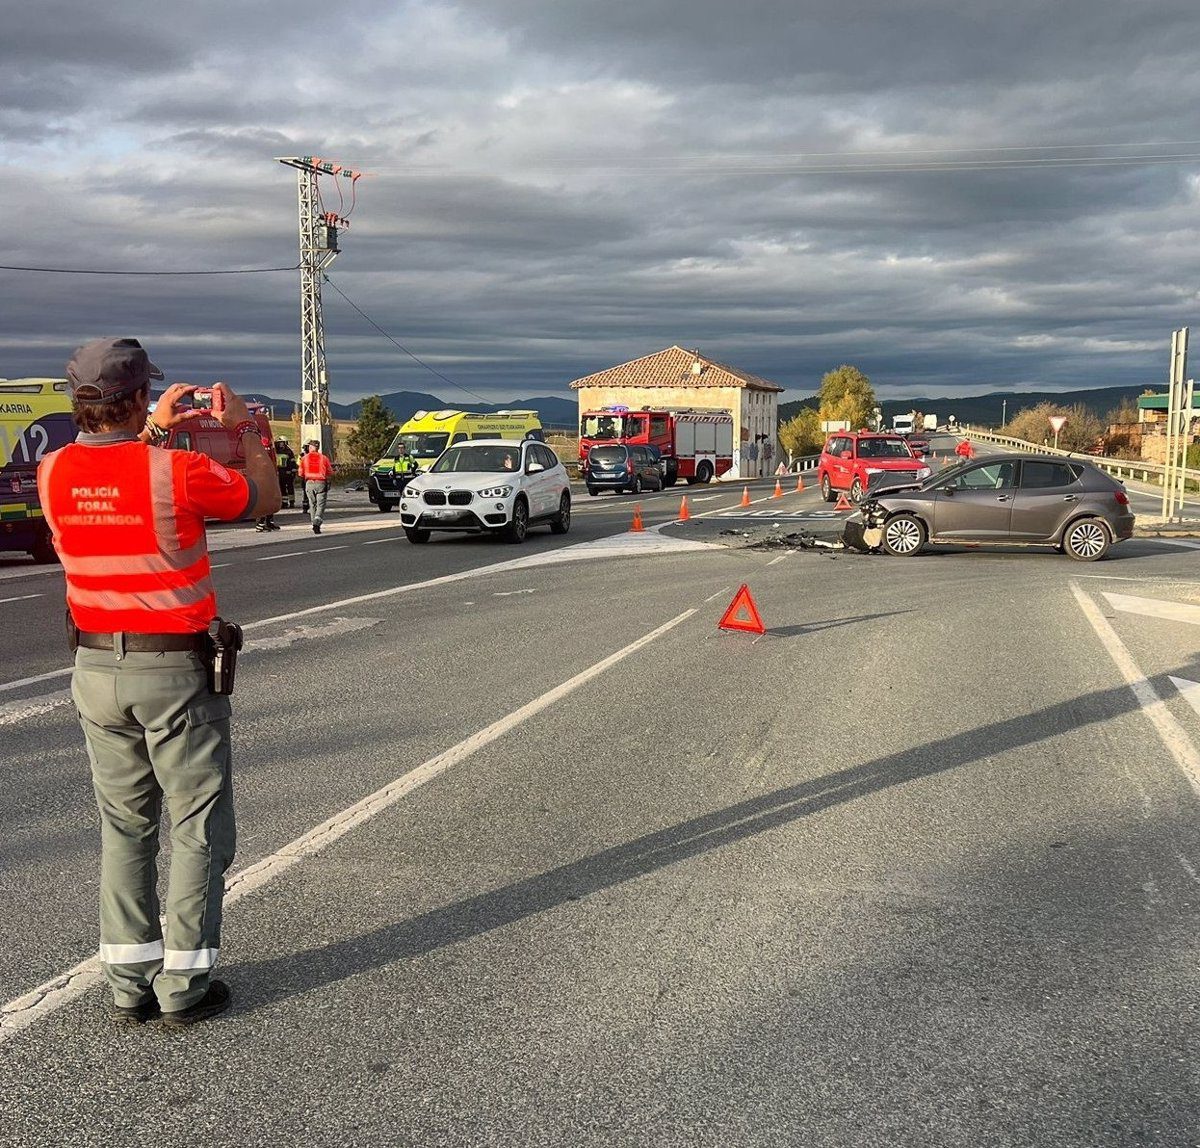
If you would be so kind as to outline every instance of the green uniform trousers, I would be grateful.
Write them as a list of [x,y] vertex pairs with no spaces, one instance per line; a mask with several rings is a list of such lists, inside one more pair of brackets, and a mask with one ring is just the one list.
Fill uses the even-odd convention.
[[[80,648],[76,653],[72,689],[88,749],[101,824],[100,957],[117,1005],[132,1007],[156,996],[164,1013],[188,1007],[205,995],[219,950],[224,874],[234,857],[235,833],[231,777],[230,700],[208,691],[206,669],[193,652],[125,653]],[[171,825],[171,851],[164,936],[159,909],[157,859],[163,798]]]

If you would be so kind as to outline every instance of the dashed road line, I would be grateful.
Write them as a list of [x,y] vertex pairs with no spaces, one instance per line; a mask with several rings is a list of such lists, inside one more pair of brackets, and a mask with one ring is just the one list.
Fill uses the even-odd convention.
[[0,599],[0,604],[22,601],[41,597],[45,595],[39,594],[30,594]]

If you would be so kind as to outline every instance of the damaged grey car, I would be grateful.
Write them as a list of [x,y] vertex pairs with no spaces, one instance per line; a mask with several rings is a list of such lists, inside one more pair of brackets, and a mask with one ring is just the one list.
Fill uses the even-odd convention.
[[1123,484],[1086,461],[1058,456],[1008,454],[990,456],[956,465],[918,484],[899,486],[872,483],[857,511],[847,520],[842,537],[847,546],[866,551],[879,550],[896,557],[912,557],[931,544],[1048,546],[1081,562],[1102,559],[1114,543],[1133,536],[1134,518]]

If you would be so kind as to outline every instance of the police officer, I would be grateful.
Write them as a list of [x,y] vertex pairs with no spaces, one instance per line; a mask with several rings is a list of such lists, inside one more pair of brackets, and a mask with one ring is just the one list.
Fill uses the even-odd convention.
[[[69,623],[77,644],[72,690],[89,752],[101,823],[100,958],[114,998],[113,1019],[138,1024],[160,1016],[165,1026],[182,1027],[214,1016],[229,1006],[229,988],[210,974],[219,952],[224,874],[234,852],[228,697],[210,690],[208,629],[217,613],[203,519],[263,517],[278,511],[280,498],[274,467],[243,400],[222,383],[214,387],[213,413],[244,444],[245,477],[200,453],[155,448],[171,428],[200,413],[180,404],[196,387],[170,385],[149,416],[150,380],[164,378],[137,340],[106,338],[80,346],[67,366],[77,441],[44,457],[37,472],[41,504],[66,576]],[[164,932],[160,925],[156,862],[162,801],[170,813],[172,852]]]

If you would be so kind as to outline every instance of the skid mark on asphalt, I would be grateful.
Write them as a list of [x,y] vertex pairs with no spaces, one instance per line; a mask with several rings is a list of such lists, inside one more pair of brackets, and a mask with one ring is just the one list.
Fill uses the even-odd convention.
[[381,623],[382,619],[376,618],[351,618],[339,617],[322,624],[296,626],[275,637],[253,639],[246,646],[246,653],[287,648],[301,642],[338,636],[359,631]]
[[43,715],[63,706],[72,704],[72,696],[70,690],[62,690],[49,693],[36,698],[18,700],[0,705],[0,727],[16,724]]

